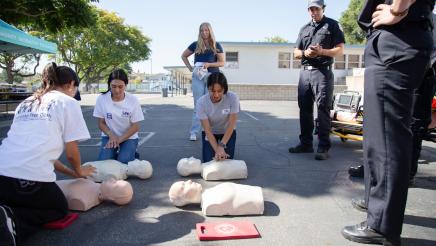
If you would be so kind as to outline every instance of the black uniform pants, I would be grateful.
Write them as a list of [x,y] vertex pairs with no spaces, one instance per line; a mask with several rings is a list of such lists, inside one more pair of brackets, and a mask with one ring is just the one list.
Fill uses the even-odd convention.
[[427,73],[421,85],[414,93],[414,101],[412,121],[411,127],[413,139],[412,161],[411,166],[410,178],[412,178],[416,175],[418,166],[418,161],[422,147],[422,142],[424,138],[428,131],[428,126],[431,122],[431,108],[433,96],[433,87],[436,86],[436,77],[434,73],[435,68],[431,68]]
[[40,228],[43,224],[63,218],[68,213],[68,203],[63,193],[55,182],[36,182],[23,180],[2,176],[0,176],[0,205],[7,205],[12,211],[17,233],[17,238],[21,243],[28,237]]
[[331,128],[330,112],[332,101],[334,77],[332,71],[329,69],[324,68],[309,70],[301,69],[299,78],[298,91],[298,103],[300,110],[300,127],[301,133],[299,137],[301,145],[312,146],[313,139],[314,121],[313,105],[316,101],[317,111],[317,129],[319,141],[318,147],[328,151],[331,145],[329,136]]
[[389,237],[397,237],[401,234],[408,189],[408,182],[411,164],[412,142],[411,124],[414,89],[419,87],[429,63],[430,53],[433,46],[431,32],[423,29],[415,28],[404,28],[400,30],[376,30],[370,35],[365,49],[364,102],[365,113],[363,126],[364,140],[365,199],[368,206],[367,222],[369,226]]

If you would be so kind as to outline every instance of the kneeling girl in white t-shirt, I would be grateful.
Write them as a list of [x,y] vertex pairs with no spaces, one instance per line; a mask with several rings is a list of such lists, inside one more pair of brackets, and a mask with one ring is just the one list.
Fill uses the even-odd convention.
[[128,81],[128,75],[121,69],[116,69],[109,75],[108,82],[108,90],[99,96],[94,109],[93,116],[98,118],[98,125],[102,133],[102,138],[100,151],[98,160],[114,159],[126,164],[138,157],[136,151],[138,144],[138,132],[140,128],[139,122],[145,119],[138,99],[133,95],[125,91]]
[[[14,245],[18,242],[22,242],[28,235],[43,224],[63,218],[68,213],[68,205],[65,197],[55,182],[56,176],[54,169],[74,177],[85,177],[91,175],[94,169],[87,167],[81,167],[81,159],[77,142],[80,140],[89,139],[90,135],[86,126],[79,103],[73,97],[76,93],[79,82],[76,74],[71,68],[50,63],[44,69],[42,86],[34,95],[26,99],[16,107],[14,118],[10,130],[0,146],[0,231],[1,241],[7,245]],[[57,162],[65,147],[66,157],[72,166],[73,170]]]

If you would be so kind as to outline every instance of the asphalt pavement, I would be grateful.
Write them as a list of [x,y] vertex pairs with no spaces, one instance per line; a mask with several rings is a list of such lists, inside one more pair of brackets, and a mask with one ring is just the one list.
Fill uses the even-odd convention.
[[[347,171],[348,167],[362,162],[362,143],[355,141],[341,142],[338,137],[332,136],[332,146],[329,160],[316,161],[313,154],[289,154],[288,148],[298,143],[299,126],[297,102],[291,101],[242,101],[237,128],[237,141],[235,159],[244,160],[248,167],[248,179],[231,181],[237,183],[262,186],[265,203],[265,214],[261,216],[223,217],[206,217],[202,215],[200,207],[191,205],[184,208],[173,207],[168,198],[168,189],[174,181],[189,179],[177,175],[176,166],[179,159],[192,156],[201,159],[201,141],[188,141],[193,104],[192,95],[163,98],[159,95],[138,94],[145,117],[141,123],[139,152],[140,158],[150,161],[153,167],[153,176],[147,180],[128,178],[134,189],[133,201],[124,207],[105,202],[87,212],[81,212],[77,221],[64,230],[42,230],[32,237],[26,245],[38,246],[59,245],[251,245],[357,245],[343,238],[340,232],[343,226],[358,223],[365,220],[366,214],[353,209],[349,200],[363,195],[363,180],[349,177]],[[415,188],[410,188],[402,237],[402,245],[436,245],[436,143],[424,142]],[[198,241],[195,231],[195,223],[225,221],[248,220],[254,222],[262,238],[203,242]],[[97,160],[100,133],[92,113],[96,95],[82,95],[82,108],[92,139],[79,143],[83,162]],[[11,123],[10,117],[0,117],[0,139],[5,137]],[[220,182],[206,182],[197,175],[189,178],[202,184],[204,188],[212,187]],[[67,179],[62,174],[58,174],[58,179]]]

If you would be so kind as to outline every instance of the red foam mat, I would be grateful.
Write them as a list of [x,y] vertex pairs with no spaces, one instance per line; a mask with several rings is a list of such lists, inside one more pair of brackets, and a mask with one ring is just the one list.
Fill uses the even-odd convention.
[[63,218],[59,220],[44,224],[43,227],[47,229],[63,229],[67,227],[73,223],[78,217],[78,214],[76,213],[70,213]]

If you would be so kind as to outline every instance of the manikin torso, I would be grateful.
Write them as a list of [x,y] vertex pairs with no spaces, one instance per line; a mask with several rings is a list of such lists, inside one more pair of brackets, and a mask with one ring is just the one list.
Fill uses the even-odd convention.
[[89,178],[96,182],[102,182],[110,178],[113,178],[117,180],[122,180],[127,179],[128,176],[135,176],[142,179],[146,179],[152,176],[152,168],[151,164],[147,161],[141,160],[135,160],[130,162],[126,165],[116,160],[103,160],[99,161],[88,162],[83,165],[86,166],[90,165],[96,168],[95,173]]
[[203,214],[207,216],[243,215],[259,215],[263,214],[264,208],[264,201],[261,187],[237,184],[229,182],[225,182],[214,187],[206,189],[202,194],[201,206]]
[[229,160],[217,161],[213,160],[202,164],[203,168],[202,173],[201,173],[204,180],[219,180],[240,179],[246,179],[248,175],[247,167],[245,162],[241,160]]
[[99,184],[87,179],[79,178],[80,179],[63,180],[59,180],[55,182],[60,188],[64,194],[68,202],[69,209],[79,211],[85,211],[100,204],[103,200],[100,200],[100,188],[101,184]]
[[56,183],[60,188],[64,194],[67,200],[69,209],[79,211],[86,211],[98,205],[103,201],[110,201],[118,205],[124,205],[129,203],[133,196],[133,191],[132,186],[128,182],[121,180],[109,179],[100,184],[87,179],[79,178],[80,179],[60,180],[56,181]]
[[173,183],[168,193],[171,202],[176,206],[184,206],[188,204],[202,203],[201,204],[203,214],[207,216],[243,215],[254,215],[263,214],[264,208],[264,201],[261,187],[237,184],[229,182],[222,183],[212,188],[206,189],[202,194],[202,186],[198,183],[189,180],[187,181],[180,181]]
[[231,160],[217,161],[213,160],[209,162],[201,164],[200,160],[192,157],[188,158],[184,158],[179,161],[177,167],[178,173],[182,176],[187,176],[193,174],[201,173],[204,180],[218,180],[241,179],[246,179],[248,175],[247,167],[245,162],[241,160]]

